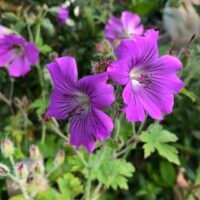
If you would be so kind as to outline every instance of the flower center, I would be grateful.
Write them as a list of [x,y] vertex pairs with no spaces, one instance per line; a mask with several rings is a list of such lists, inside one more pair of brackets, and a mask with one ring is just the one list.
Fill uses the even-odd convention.
[[144,70],[140,67],[134,67],[129,74],[129,76],[131,80],[132,86],[135,87],[142,85],[145,87],[148,87],[152,82],[152,74],[144,73]]
[[24,50],[23,46],[22,46],[18,44],[14,44],[12,47],[12,48],[15,52],[18,56],[19,55],[23,54]]
[[[78,116],[83,114],[87,114],[89,112],[90,108],[90,100],[88,95],[84,93],[80,93],[74,98],[77,100],[78,104],[74,111],[74,115]],[[73,113],[72,114],[73,116]]]

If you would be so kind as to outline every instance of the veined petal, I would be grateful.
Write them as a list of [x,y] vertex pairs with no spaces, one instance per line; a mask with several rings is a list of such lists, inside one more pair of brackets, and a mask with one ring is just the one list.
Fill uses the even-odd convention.
[[66,57],[56,58],[56,62],[61,70],[61,71],[65,77],[69,79],[73,82],[77,82],[78,75],[76,62],[74,58],[73,57],[65,56]]
[[128,121],[143,121],[145,116],[145,112],[151,116],[153,118],[157,120],[162,120],[163,118],[163,113],[164,113],[168,114],[172,112],[172,110],[174,103],[174,97],[171,93],[167,93],[159,87],[147,87],[145,88],[141,85],[136,86],[138,87],[133,87],[130,81],[126,86],[123,92],[123,99],[125,103],[125,107],[122,111],[126,113],[126,117]]
[[172,112],[172,110],[174,103],[174,96],[170,93],[167,92],[161,88],[157,86],[150,86],[152,87],[141,88],[139,94],[143,105],[146,111],[152,118],[160,120],[163,118],[162,112],[168,114]]
[[110,137],[110,132],[112,131],[113,127],[113,123],[111,119],[105,114],[101,111],[97,109],[92,108],[90,113],[74,116],[70,121],[70,142],[71,144],[76,146],[78,149],[81,145],[85,147],[88,151],[90,154],[95,148],[95,144],[96,140],[106,139]]
[[158,58],[158,48],[157,43],[158,35],[158,31],[150,30],[146,32],[145,36],[134,35],[133,39],[132,40],[128,39],[122,40],[120,44],[116,49],[115,53],[116,53],[118,59],[127,59],[132,60],[135,65],[138,65],[147,66],[153,62]]
[[125,102],[125,106],[122,111],[126,113],[126,117],[129,122],[133,122],[140,121],[140,122],[144,121],[145,117],[145,114],[144,109],[141,102],[137,92],[138,91],[134,91],[132,88],[131,82],[129,82],[124,89],[122,94],[124,102]]
[[51,95],[50,99],[51,99],[50,105],[48,107],[47,116],[51,117],[55,117],[57,119],[65,119],[71,115],[72,114],[73,114],[75,108],[77,107],[78,103],[73,97],[74,96],[68,96],[70,95],[63,94],[56,90],[54,90]]
[[163,114],[160,108],[159,101],[161,101],[160,96],[154,96],[156,95],[149,93],[151,92],[147,92],[143,89],[141,89],[139,93],[140,102],[141,102],[144,108],[147,113],[148,114],[154,119],[158,120],[162,120],[163,118]]
[[101,73],[103,74],[91,75],[87,76],[83,78],[78,81],[78,89],[83,92],[87,94],[89,96],[91,104],[95,107],[98,108],[102,108],[110,106],[113,102],[115,98],[114,95],[114,89],[112,85],[111,84],[107,84],[108,77],[107,73]]
[[146,66],[145,70],[148,72],[153,74],[166,76],[167,75],[174,74],[178,71],[182,69],[182,64],[180,60],[177,57],[169,55],[164,55],[166,56],[162,56],[156,60],[156,61],[149,66]]
[[73,93],[75,90],[75,88],[77,80],[77,68],[76,63],[74,58],[65,56],[67,57],[65,57],[57,58],[56,61],[51,63],[47,65],[50,73],[56,90],[60,91],[60,93],[64,94],[69,93]]
[[152,75],[152,81],[151,88],[157,87],[161,88],[159,90],[169,94],[175,94],[179,92],[183,88],[184,84],[179,78],[176,74],[169,74],[164,75]]

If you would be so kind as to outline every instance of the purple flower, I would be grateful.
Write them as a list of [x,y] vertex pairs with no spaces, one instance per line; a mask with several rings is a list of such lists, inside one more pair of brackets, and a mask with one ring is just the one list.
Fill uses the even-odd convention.
[[62,25],[66,23],[66,21],[68,18],[69,13],[67,8],[61,7],[59,7],[57,11],[57,16],[58,20]]
[[12,33],[13,32],[9,29],[1,25],[0,26],[0,37],[4,36],[4,35]]
[[136,35],[134,39],[124,39],[120,44],[116,50],[117,61],[113,62],[108,69],[109,76],[112,80],[121,85],[125,85],[122,96],[125,104],[125,106],[122,111],[126,113],[126,117],[128,121],[144,121],[145,116],[145,112],[146,113],[156,120],[163,120],[163,113],[168,114],[172,112],[174,101],[174,94],[178,93],[183,86],[183,82],[176,76],[176,72],[182,68],[182,64],[179,59],[171,55],[167,55],[159,57],[158,52],[157,40],[158,38],[158,32],[153,30],[148,30],[144,37]]
[[143,25],[140,24],[141,20],[139,16],[130,12],[126,11],[123,11],[121,15],[121,19],[114,17],[110,18],[105,28],[105,30],[104,32],[107,39],[111,44],[114,44],[115,42],[119,42],[121,39],[126,38],[134,37],[134,35],[139,35],[143,34],[144,30]]
[[6,66],[10,75],[10,76],[17,77],[24,76],[29,72],[31,68],[30,66],[37,63],[39,55],[39,53],[37,49],[33,43],[29,42],[28,42],[23,38],[19,36],[13,34],[10,34],[6,35],[2,36],[4,37],[0,37],[0,65],[1,67]]
[[112,119],[103,112],[102,109],[111,105],[114,100],[114,91],[113,87],[109,84],[107,84],[108,75],[105,73],[94,75],[87,76],[79,80],[77,78],[77,68],[75,60],[73,57],[64,57],[55,59],[55,62],[48,64],[48,68],[52,78],[54,85],[54,90],[51,96],[51,102],[48,108],[47,116],[54,117],[58,119],[68,119],[70,124],[70,143],[74,145],[78,148],[82,145],[87,148],[88,152],[92,152],[94,149],[96,140],[106,139],[110,137],[110,133],[113,128],[113,124]]

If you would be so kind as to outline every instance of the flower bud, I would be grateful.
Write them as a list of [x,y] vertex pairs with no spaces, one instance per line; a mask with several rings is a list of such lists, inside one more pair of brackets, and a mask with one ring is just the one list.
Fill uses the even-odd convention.
[[26,165],[27,164],[22,163],[24,162],[20,162],[16,164],[15,171],[17,176],[21,179],[26,180],[28,176],[29,172],[28,173],[28,169]]
[[39,148],[35,145],[31,145],[30,149],[29,150],[30,156],[32,160],[39,160],[41,158],[41,154]]
[[5,165],[0,163],[0,176],[7,176],[9,172],[9,168]]
[[111,62],[110,60],[103,59],[105,60],[101,60],[97,62],[98,61],[91,61],[92,71],[93,74],[97,74],[102,73],[106,71],[108,66],[112,63]]
[[64,150],[60,150],[57,154],[55,160],[54,159],[54,164],[55,166],[59,166],[59,165],[63,164],[65,158],[65,154]]
[[14,152],[14,148],[13,143],[8,139],[6,138],[2,141],[1,146],[1,150],[4,157],[7,158],[13,155]]
[[45,169],[44,164],[42,159],[38,160],[34,163],[34,174],[37,175],[43,175],[45,171]]

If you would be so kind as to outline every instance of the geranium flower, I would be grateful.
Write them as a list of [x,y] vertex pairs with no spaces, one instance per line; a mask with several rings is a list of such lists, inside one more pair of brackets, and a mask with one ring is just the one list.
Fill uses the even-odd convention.
[[4,37],[0,37],[0,65],[1,67],[6,66],[10,75],[10,76],[17,77],[24,76],[29,72],[31,68],[30,66],[36,64],[38,60],[39,54],[39,53],[36,47],[33,43],[29,42],[28,42],[23,38],[14,34],[10,34],[6,35],[2,36]]
[[172,112],[174,101],[174,94],[178,93],[183,86],[183,82],[177,77],[176,72],[182,68],[182,64],[179,59],[171,55],[167,55],[159,57],[158,52],[157,40],[158,38],[158,31],[150,30],[146,32],[145,37],[137,36],[133,39],[124,39],[116,49],[117,60],[112,63],[108,69],[109,76],[112,80],[121,85],[125,85],[122,96],[125,104],[125,106],[122,111],[126,113],[126,117],[128,121],[143,121],[146,113],[156,120],[163,120],[163,113],[168,114]]
[[111,105],[114,100],[114,94],[112,85],[106,83],[108,78],[107,73],[104,73],[96,75],[90,75],[83,78],[79,80],[77,78],[77,68],[75,60],[73,57],[64,57],[55,59],[55,62],[48,64],[48,69],[51,75],[54,85],[54,90],[51,96],[51,102],[48,108],[47,116],[54,117],[58,119],[68,119],[70,124],[70,143],[78,148],[82,145],[87,148],[88,152],[92,152],[94,149],[96,140],[106,139],[110,137],[110,133],[113,128],[113,124],[112,119],[103,112],[102,109]]
[[69,14],[68,9],[63,7],[59,7],[57,11],[57,15],[58,21],[61,23],[59,24],[63,24],[62,25],[66,23],[66,21],[68,18]]
[[143,25],[141,25],[141,20],[139,16],[135,14],[128,11],[124,11],[123,13],[122,11],[121,17],[120,19],[116,17],[113,17],[109,19],[104,31],[106,39],[113,45],[115,43],[125,38],[134,38],[134,35],[139,35],[143,34],[144,30]]

